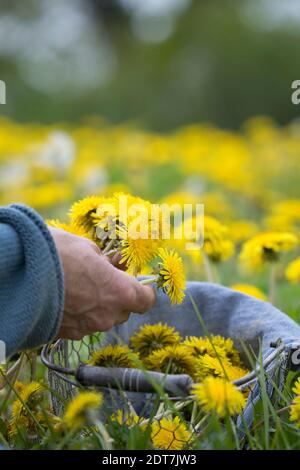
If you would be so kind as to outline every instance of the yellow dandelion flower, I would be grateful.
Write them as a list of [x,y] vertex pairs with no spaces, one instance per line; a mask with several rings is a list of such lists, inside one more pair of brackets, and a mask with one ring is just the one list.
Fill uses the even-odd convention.
[[285,274],[289,282],[294,283],[298,283],[300,280],[300,257],[298,257],[289,264],[286,269]]
[[277,230],[279,226],[281,229],[287,231],[297,231],[299,227],[300,221],[300,199],[287,199],[273,205],[270,214],[266,220],[266,225],[272,229]]
[[118,412],[112,414],[110,418],[112,422],[117,422],[120,426],[124,425],[128,427],[131,427],[140,423],[144,420],[144,418],[137,415],[137,414],[127,412],[123,412],[125,411],[120,409],[116,411]]
[[181,450],[187,447],[187,445],[191,442],[192,438],[192,433],[188,429],[186,425],[177,416],[173,419],[165,417],[158,421],[153,421],[151,428],[151,437],[153,444],[156,449],[169,450]]
[[57,219],[46,219],[46,221],[45,221],[48,226],[64,230],[72,234],[83,237],[90,238],[90,236],[83,227],[75,225],[62,222]]
[[102,404],[103,398],[100,393],[86,391],[78,394],[67,406],[65,413],[63,417],[63,421],[67,427],[71,430],[75,430],[79,429],[85,425],[93,424],[92,416],[97,413],[98,410]]
[[238,291],[245,294],[256,298],[265,301],[267,301],[267,297],[262,290],[261,290],[255,286],[250,284],[244,284],[240,283],[242,284],[234,284],[229,287],[232,289]]
[[204,379],[203,383],[193,385],[193,395],[195,399],[203,408],[207,413],[214,411],[222,418],[226,416],[227,413],[232,416],[241,412],[245,404],[245,398],[241,392],[230,382],[218,377],[208,377]]
[[191,376],[193,376],[195,372],[195,362],[194,358],[187,347],[181,344],[175,344],[152,352],[145,360],[145,364],[148,369],[153,370],[160,372],[172,374],[188,374]]
[[181,257],[174,251],[169,251],[161,247],[158,252],[160,258],[159,267],[159,278],[157,282],[158,287],[162,287],[170,299],[172,304],[181,304],[185,296],[184,292],[185,286],[185,277],[183,263]]
[[44,386],[37,382],[32,382],[28,384],[17,382],[15,385],[15,389],[18,393],[20,398],[18,398],[13,402],[12,406],[11,415],[11,419],[9,425],[9,436],[11,437],[17,433],[19,427],[24,427],[29,430],[31,429],[35,429],[36,425],[29,412],[30,411],[35,414],[38,406],[42,401],[45,390]]
[[230,234],[230,236],[234,243],[239,244],[254,236],[259,230],[257,225],[254,222],[247,220],[240,219],[242,220],[237,220],[229,223],[228,225],[228,229]]
[[211,344],[208,339],[203,337],[189,336],[184,339],[183,344],[184,345],[190,349],[192,355],[197,356],[203,355],[207,353],[210,354],[214,351]]
[[92,354],[91,358],[88,363],[93,366],[106,367],[134,368],[138,359],[138,355],[131,350],[129,348],[127,345],[122,345],[118,344],[116,345],[108,345],[96,351]]
[[[190,243],[194,243],[196,248],[198,244],[200,250],[213,262],[217,263],[229,259],[234,253],[234,245],[228,235],[228,228],[212,217],[208,216],[197,216],[199,217],[194,217],[183,223],[186,224],[178,227],[178,233],[185,233],[186,240],[185,241]],[[204,236],[202,245],[199,244],[201,240],[196,238],[201,236],[201,233],[196,233],[196,237],[195,236],[196,228],[199,232],[199,227],[203,226]]]
[[36,405],[40,402],[43,396],[45,389],[43,385],[37,382],[32,382],[25,385],[17,385],[16,391],[19,391],[19,395],[20,399],[18,398],[15,400],[12,406],[12,420],[17,421],[23,415],[27,415],[27,411],[26,407],[30,409],[30,410],[34,409]]
[[72,224],[76,226],[81,227],[85,230],[88,231],[94,227],[94,221],[92,215],[96,213],[98,207],[103,201],[103,197],[97,196],[89,196],[73,204],[70,210],[70,216]]
[[[231,362],[232,364],[236,365],[240,365],[241,363],[239,353],[235,347],[234,346],[233,340],[230,338],[225,338],[219,335],[214,336],[213,334],[208,340],[209,340],[216,350],[217,354],[220,355],[220,351],[223,350],[226,356]],[[216,353],[212,354],[210,355],[216,355],[214,354]]]
[[212,217],[204,216],[204,235],[203,250],[210,259],[212,261],[216,263],[222,261],[229,259],[234,253],[234,246],[233,242],[229,239],[228,234],[228,228]]
[[294,385],[293,389],[292,389],[296,396],[294,398],[290,408],[290,420],[294,422],[299,428],[300,426],[300,379],[298,378]]
[[223,378],[229,381],[234,381],[246,375],[247,371],[241,367],[232,365],[229,359],[224,357],[212,357],[207,354],[196,359],[196,365],[197,371],[195,376],[198,381],[209,375]]
[[240,359],[238,351],[234,347],[232,339],[219,336],[212,336],[210,337],[196,337],[194,336],[186,337],[183,343],[186,346],[191,349],[191,353],[196,357],[207,354],[212,357],[226,357],[235,365],[240,365]]
[[181,341],[181,337],[179,333],[172,327],[166,324],[159,323],[154,325],[146,324],[141,326],[139,330],[132,336],[130,342],[133,349],[139,353],[142,358],[143,358],[149,355],[154,351],[165,347],[169,345],[177,344]]
[[141,272],[154,257],[157,251],[157,242],[156,240],[140,238],[126,238],[121,241],[121,248],[120,250],[122,257],[120,262],[125,264],[127,268],[127,271],[135,276]]
[[251,269],[257,269],[261,267],[266,263],[276,262],[280,259],[280,255],[284,252],[292,251],[298,245],[298,239],[293,233],[285,232],[263,232],[252,238],[243,245],[240,255],[240,259],[244,266]]
[[207,354],[206,354],[196,359],[196,370],[197,368],[196,379],[201,380],[208,375],[226,378],[228,380],[227,370],[231,367],[231,363],[227,358],[223,357],[224,358],[218,357],[213,357]]

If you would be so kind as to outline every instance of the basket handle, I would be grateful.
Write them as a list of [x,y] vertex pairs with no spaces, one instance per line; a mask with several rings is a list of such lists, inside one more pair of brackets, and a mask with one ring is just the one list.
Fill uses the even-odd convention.
[[173,396],[178,396],[185,397],[189,395],[193,382],[190,376],[186,374],[177,375],[158,373],[160,372],[146,371],[132,368],[110,368],[84,365],[80,365],[76,372],[76,379],[81,385],[88,386],[94,386],[110,388],[134,392],[153,393],[157,391],[155,384],[163,388],[169,394]]

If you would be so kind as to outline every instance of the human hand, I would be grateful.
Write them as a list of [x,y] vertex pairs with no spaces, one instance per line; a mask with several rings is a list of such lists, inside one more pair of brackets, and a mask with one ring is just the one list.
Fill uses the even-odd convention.
[[107,257],[101,255],[101,251],[94,242],[82,237],[77,236],[60,229],[48,227],[53,238],[62,263],[64,272],[65,294],[64,314],[59,333],[59,337],[78,340],[84,336],[97,331],[106,331],[116,325],[127,321],[131,312],[144,313],[154,305],[156,297],[153,288],[149,286],[143,286],[133,277],[115,267]]

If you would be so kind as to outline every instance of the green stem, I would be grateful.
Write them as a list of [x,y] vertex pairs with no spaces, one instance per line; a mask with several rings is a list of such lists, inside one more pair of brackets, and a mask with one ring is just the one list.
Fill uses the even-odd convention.
[[155,276],[157,277],[144,279],[138,282],[140,282],[140,284],[145,285],[149,285],[155,283],[159,278],[159,276]]
[[111,239],[104,249],[103,249],[102,253],[103,255],[108,253],[113,247],[115,242],[115,239]]

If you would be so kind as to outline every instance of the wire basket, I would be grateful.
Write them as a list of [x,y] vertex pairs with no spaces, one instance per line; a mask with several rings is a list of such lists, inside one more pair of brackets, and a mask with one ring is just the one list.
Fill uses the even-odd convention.
[[[99,334],[86,337],[81,341],[58,340],[54,343],[46,345],[42,350],[41,359],[48,369],[48,379],[51,390],[51,399],[54,412],[58,415],[62,414],[66,402],[76,394],[80,388],[98,388],[102,390],[109,390],[122,391],[125,395],[132,393],[149,395],[157,393],[156,383],[163,388],[171,400],[178,401],[189,400],[193,380],[188,374],[175,375],[137,369],[100,367],[87,365],[86,362],[95,349],[99,348],[100,338]],[[274,372],[280,370],[284,371],[287,359],[287,353],[284,343],[272,344],[273,350],[264,360],[262,364],[264,370],[270,378],[274,376]],[[257,368],[243,377],[233,382],[241,391],[254,387],[258,382],[258,377],[260,373],[260,367]]]

